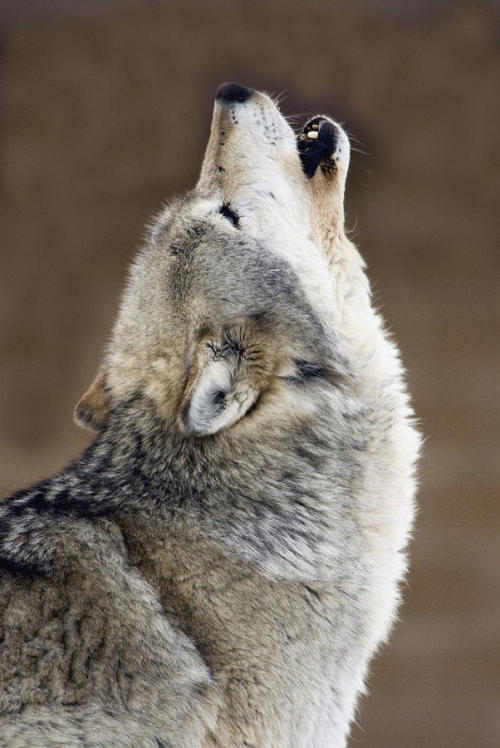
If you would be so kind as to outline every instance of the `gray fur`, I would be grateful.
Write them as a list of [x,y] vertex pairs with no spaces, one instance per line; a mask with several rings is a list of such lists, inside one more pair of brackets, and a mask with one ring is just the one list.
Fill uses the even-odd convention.
[[[133,266],[115,330],[103,367],[102,418],[82,404],[88,421],[103,424],[91,446],[63,472],[7,499],[0,507],[0,579],[2,610],[0,641],[0,746],[172,746],[343,746],[370,656],[386,634],[398,599],[397,584],[404,570],[404,547],[411,518],[412,469],[417,443],[400,374],[385,373],[367,381],[337,322],[314,305],[296,268],[245,224],[245,214],[232,223],[219,213],[220,198],[207,208],[204,186],[171,204],[152,226],[148,240]],[[259,393],[255,404],[215,434],[198,438],[186,432],[184,415],[192,400],[185,393],[200,387],[197,372],[216,360],[231,368],[231,382],[251,381]],[[203,417],[209,423],[228,405],[220,399]],[[407,454],[397,441],[400,433],[416,442]],[[401,501],[403,519],[393,520],[391,506]],[[392,522],[402,524],[391,540]]]

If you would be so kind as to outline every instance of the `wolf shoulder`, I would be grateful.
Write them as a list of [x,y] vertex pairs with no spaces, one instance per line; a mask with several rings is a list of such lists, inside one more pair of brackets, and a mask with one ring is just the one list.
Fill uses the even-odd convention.
[[[156,591],[129,561],[121,531],[112,519],[72,517],[49,519],[17,514],[18,532],[6,534],[6,517],[16,504],[16,496],[2,502],[0,524],[4,536],[0,545],[0,592],[2,603],[0,618],[0,746],[44,746],[54,743],[59,734],[68,744],[133,745],[136,733],[139,746],[159,746],[162,734],[175,735],[180,726],[202,734],[210,707],[202,710],[202,702],[213,700],[209,670],[189,637],[167,619]],[[16,543],[20,552],[12,553]]]

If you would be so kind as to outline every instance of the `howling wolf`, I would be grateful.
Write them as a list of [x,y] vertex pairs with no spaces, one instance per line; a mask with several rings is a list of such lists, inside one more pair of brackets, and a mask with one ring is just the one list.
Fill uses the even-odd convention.
[[344,746],[370,657],[388,634],[399,599],[398,586],[406,568],[405,551],[414,510],[414,467],[419,445],[398,352],[372,305],[362,259],[345,233],[343,201],[350,145],[344,130],[328,116],[314,116],[296,136],[269,95],[229,82],[218,89],[208,144],[196,189],[170,202],[150,226],[148,238],[132,266],[113,334],[94,382],[75,408],[76,421],[96,431],[95,441],[66,470],[3,501],[0,510],[0,746],[176,747],[298,748]]

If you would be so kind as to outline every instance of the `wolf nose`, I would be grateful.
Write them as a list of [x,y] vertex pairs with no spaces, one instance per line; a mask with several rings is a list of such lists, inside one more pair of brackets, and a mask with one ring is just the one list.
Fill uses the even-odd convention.
[[249,99],[254,92],[254,88],[249,88],[233,82],[228,82],[220,85],[217,91],[216,99],[228,103],[243,103]]

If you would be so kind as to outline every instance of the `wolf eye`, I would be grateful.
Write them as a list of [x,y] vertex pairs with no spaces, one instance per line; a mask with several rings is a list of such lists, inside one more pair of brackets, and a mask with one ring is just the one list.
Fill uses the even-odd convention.
[[237,228],[239,227],[239,217],[237,213],[231,208],[230,203],[223,203],[219,209],[219,213],[227,219]]

